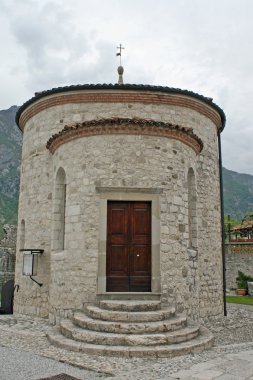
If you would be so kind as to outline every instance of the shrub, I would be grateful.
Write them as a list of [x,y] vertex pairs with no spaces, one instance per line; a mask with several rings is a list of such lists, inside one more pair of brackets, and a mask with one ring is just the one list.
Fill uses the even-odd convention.
[[248,284],[246,283],[253,281],[253,277],[250,276],[243,273],[244,272],[238,271],[238,276],[236,278],[237,285],[238,289],[247,289],[248,291]]

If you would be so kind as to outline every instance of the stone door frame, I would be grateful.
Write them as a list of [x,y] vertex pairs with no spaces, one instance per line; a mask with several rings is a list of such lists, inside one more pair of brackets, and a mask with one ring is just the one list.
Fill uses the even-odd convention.
[[[151,291],[147,294],[156,294],[161,292],[160,256],[160,194],[162,193],[162,189],[158,188],[151,188],[101,187],[95,187],[99,197],[99,222],[98,255],[97,291],[97,295],[106,294],[117,294],[116,292],[111,293],[106,291],[106,249],[107,227],[107,201],[115,201],[119,200],[126,201],[151,201],[151,231],[152,235],[151,256]],[[130,295],[136,293],[130,292],[126,293]],[[143,292],[137,292],[141,295]],[[127,294],[121,292],[119,294]]]

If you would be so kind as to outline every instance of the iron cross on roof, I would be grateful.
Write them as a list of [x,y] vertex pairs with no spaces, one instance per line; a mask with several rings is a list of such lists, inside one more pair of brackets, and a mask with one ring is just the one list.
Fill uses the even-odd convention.
[[124,48],[120,43],[120,46],[116,48],[119,49],[119,52],[115,55],[118,56],[120,57],[120,67],[121,65],[121,52],[123,48],[124,50]]

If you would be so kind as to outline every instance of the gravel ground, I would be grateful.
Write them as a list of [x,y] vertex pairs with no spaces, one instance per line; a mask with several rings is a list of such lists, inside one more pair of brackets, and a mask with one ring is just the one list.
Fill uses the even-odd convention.
[[98,375],[94,372],[76,368],[72,366],[61,363],[57,361],[41,357],[37,355],[16,349],[8,348],[0,346],[0,380],[35,380],[64,373],[81,380],[89,379],[91,380],[100,379],[104,377],[103,375]]
[[[51,375],[66,373],[80,379],[90,379],[113,378],[119,380],[127,379],[132,380],[161,380],[170,379],[170,375],[180,370],[187,369],[193,365],[217,358],[223,358],[225,354],[253,350],[253,306],[243,305],[234,305],[228,304],[228,316],[206,325],[213,333],[215,337],[214,348],[199,354],[187,355],[170,359],[165,358],[157,359],[129,359],[110,357],[96,357],[78,353],[73,353],[55,347],[49,344],[45,336],[49,327],[44,320],[36,318],[5,316],[0,316],[0,380],[36,380]],[[82,370],[36,355],[41,355],[78,366],[87,369],[92,369],[93,371]]]
[[227,304],[227,310],[228,312],[226,317],[224,317],[217,321],[212,323],[207,323],[206,326],[213,332],[215,339],[214,346],[222,346],[232,344],[237,344],[249,342],[253,342],[253,305]]

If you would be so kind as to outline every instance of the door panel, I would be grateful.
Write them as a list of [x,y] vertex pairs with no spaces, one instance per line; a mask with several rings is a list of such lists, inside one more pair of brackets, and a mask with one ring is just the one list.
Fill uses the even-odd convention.
[[148,275],[150,267],[149,259],[148,261],[147,259],[149,249],[150,248],[142,245],[136,245],[134,249],[133,250],[133,255],[131,256],[132,268],[132,273],[133,275],[138,273],[139,274],[144,273]]
[[108,221],[108,235],[107,237],[111,243],[127,243],[128,239],[127,240],[128,228],[128,209],[124,203],[118,202],[117,204],[111,207],[107,210],[109,211],[108,216],[109,220]]
[[128,247],[123,245],[112,245],[111,248],[111,253],[110,258],[111,256],[110,265],[110,271],[116,275],[127,275],[128,259]]
[[149,238],[151,237],[150,232],[150,207],[147,207],[147,204],[141,204],[136,202],[137,204],[133,206],[133,221],[132,219],[133,227],[133,238],[143,237]]
[[127,217],[126,210],[122,207],[123,208],[112,209],[111,216],[111,231],[114,236],[122,236],[126,234],[127,232]]
[[115,291],[119,292],[128,291],[151,291],[151,202],[134,202],[108,201],[107,232],[107,254],[106,261],[107,291]]

